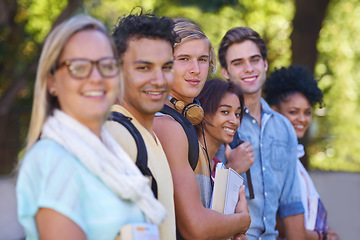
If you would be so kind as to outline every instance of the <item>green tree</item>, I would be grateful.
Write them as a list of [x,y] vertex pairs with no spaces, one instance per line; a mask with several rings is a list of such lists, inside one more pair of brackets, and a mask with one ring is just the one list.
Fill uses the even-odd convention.
[[[87,13],[103,21],[110,33],[119,16],[127,14],[136,6],[141,6],[146,11],[151,10],[161,16],[188,18],[199,24],[217,49],[222,37],[228,29],[237,26],[248,26],[259,32],[267,43],[269,51],[268,58],[270,73],[275,67],[287,66],[292,63],[305,65],[314,71],[315,75],[320,79],[319,83],[324,92],[326,107],[317,111],[309,136],[309,152],[311,166],[318,169],[360,171],[360,152],[356,145],[360,136],[359,103],[359,85],[358,80],[360,72],[355,66],[359,63],[360,19],[360,9],[358,0],[199,0],[135,0],[131,1],[97,0],[18,0],[14,1],[0,0],[0,169],[0,173],[8,173],[17,157],[18,152],[25,138],[28,126],[36,68],[43,40],[53,26],[76,13]],[[18,113],[27,110],[27,115],[20,117]]]
[[61,0],[43,1],[38,0],[34,1],[27,0],[17,1],[0,0],[0,89],[0,153],[1,157],[0,164],[0,174],[9,173],[13,167],[28,127],[29,115],[25,115],[19,114],[19,111],[24,112],[31,104],[33,86],[41,45],[46,35],[52,27],[72,15],[84,0],[74,0],[67,3]]

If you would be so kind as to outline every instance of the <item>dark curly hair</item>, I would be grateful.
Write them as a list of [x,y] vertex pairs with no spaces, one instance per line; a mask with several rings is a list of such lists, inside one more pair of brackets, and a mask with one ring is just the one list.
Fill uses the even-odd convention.
[[267,78],[263,92],[265,96],[265,99],[270,105],[279,107],[281,101],[285,101],[287,97],[295,93],[302,93],[307,99],[312,107],[316,104],[319,103],[321,108],[322,104],[322,100],[323,96],[322,92],[319,88],[315,79],[313,75],[309,70],[309,69],[303,66],[291,66],[287,68],[283,67],[272,72],[270,76]]
[[[113,31],[112,36],[116,45],[119,56],[122,57],[127,49],[129,40],[132,39],[149,38],[154,39],[158,38],[163,39],[169,42],[173,49],[175,41],[176,43],[177,35],[174,30],[174,23],[171,18],[165,17],[159,17],[154,14],[148,12],[144,12],[142,8],[140,8],[140,12],[136,13],[130,13],[129,15],[120,17]],[[131,11],[133,12],[135,8]]]
[[[200,104],[204,110],[205,117],[212,117],[216,112],[219,106],[222,99],[226,93],[230,93],[234,94],[239,98],[241,111],[240,114],[240,122],[243,116],[244,111],[244,99],[243,94],[239,86],[235,83],[231,81],[225,81],[219,78],[213,78],[215,79],[210,79],[206,81],[201,93],[195,98],[199,100]],[[194,127],[199,135],[201,129],[201,125],[200,124]]]

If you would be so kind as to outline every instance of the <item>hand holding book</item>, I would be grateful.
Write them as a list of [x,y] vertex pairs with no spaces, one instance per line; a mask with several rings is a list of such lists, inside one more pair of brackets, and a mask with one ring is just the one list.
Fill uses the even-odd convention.
[[215,181],[213,193],[212,204],[212,209],[225,214],[231,214],[235,213],[237,208],[239,204],[239,194],[240,190],[244,188],[243,183],[243,179],[237,172],[230,168],[226,169],[222,163],[219,163],[216,168]]

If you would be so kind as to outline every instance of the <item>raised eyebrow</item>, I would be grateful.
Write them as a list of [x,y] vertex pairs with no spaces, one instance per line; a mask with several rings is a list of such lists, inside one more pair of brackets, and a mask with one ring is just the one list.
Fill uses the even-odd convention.
[[153,65],[153,63],[148,61],[142,60],[138,60],[133,62],[136,64],[140,64]]
[[234,59],[229,63],[231,64],[238,61],[242,61],[244,59],[242,58],[236,58],[238,59]]
[[174,64],[174,60],[169,60],[171,61],[166,62],[164,65]]
[[209,58],[209,55],[203,55],[201,56],[199,57],[201,58]]
[[257,54],[255,55],[254,55],[250,57],[251,59],[256,58],[261,58],[261,55]]
[[224,105],[219,105],[219,109],[221,107],[225,107],[232,108],[232,106],[231,105],[223,104]]
[[175,58],[184,57],[190,57],[190,55],[186,54],[178,54],[180,55],[175,56]]
[[[238,59],[234,59],[230,62],[232,65],[233,62],[240,61],[244,60],[244,58],[236,58]],[[251,58],[249,59],[260,58],[261,58],[261,55],[257,54],[249,57]]]

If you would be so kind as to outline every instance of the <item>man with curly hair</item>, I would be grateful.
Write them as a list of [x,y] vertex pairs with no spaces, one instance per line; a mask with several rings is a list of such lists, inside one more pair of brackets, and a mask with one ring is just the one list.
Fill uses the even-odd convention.
[[238,137],[244,141],[249,141],[254,148],[255,160],[250,169],[254,193],[254,198],[250,198],[249,189],[249,179],[243,174],[249,210],[252,222],[246,234],[250,240],[260,239],[275,240],[279,234],[275,229],[277,213],[284,223],[286,239],[290,240],[295,239],[305,239],[304,216],[304,211],[301,201],[299,182],[296,172],[296,161],[297,139],[291,123],[283,116],[272,110],[261,96],[263,85],[266,79],[266,72],[268,68],[267,57],[267,49],[265,43],[254,30],[244,27],[236,27],[227,32],[220,43],[219,56],[222,74],[225,78],[238,84],[243,91],[246,107],[242,123],[238,130]]
[[[159,201],[163,204],[167,211],[167,216],[164,222],[159,226],[160,236],[161,239],[176,239],[175,215],[173,193],[173,184],[170,170],[167,159],[159,140],[153,130],[153,122],[155,113],[161,110],[167,97],[171,90],[174,81],[173,64],[173,48],[177,34],[173,31],[174,25],[173,21],[169,18],[165,17],[158,17],[152,14],[142,12],[128,15],[120,18],[118,23],[113,32],[113,37],[120,57],[124,82],[124,91],[119,91],[118,98],[118,103],[112,107],[112,115],[113,119],[124,119],[130,121],[140,134],[145,144],[147,157],[142,155],[142,150],[137,148],[137,143],[127,128],[123,125],[115,121],[107,121],[106,127],[116,140],[137,164],[142,171],[140,162],[145,163],[145,169],[147,166],[151,173],[152,188]],[[139,161],[135,161],[140,157],[137,155],[141,155]]]

